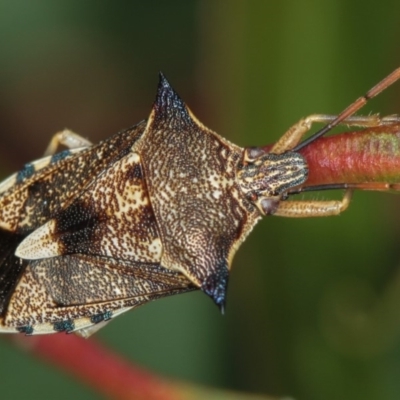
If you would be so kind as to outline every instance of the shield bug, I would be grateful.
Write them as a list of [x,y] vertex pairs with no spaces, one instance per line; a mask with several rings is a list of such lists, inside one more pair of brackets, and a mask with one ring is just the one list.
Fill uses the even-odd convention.
[[[347,191],[342,201],[286,201],[290,194],[300,190],[308,175],[307,163],[298,151],[340,123],[367,126],[386,124],[394,120],[351,116],[369,99],[399,78],[400,68],[337,116],[313,115],[294,125],[268,152],[260,148],[239,148],[200,123],[161,74],[156,99],[148,119],[95,145],[68,130],[55,135],[42,159],[25,165],[23,169],[0,184],[0,331],[32,334],[75,331],[87,337],[115,316],[149,301],[165,296],[200,289],[224,310],[229,272],[234,254],[259,219],[264,215],[299,217],[337,215],[349,205],[351,192]],[[327,126],[302,143],[298,144],[313,122],[328,122]],[[59,143],[69,149],[56,154]]]

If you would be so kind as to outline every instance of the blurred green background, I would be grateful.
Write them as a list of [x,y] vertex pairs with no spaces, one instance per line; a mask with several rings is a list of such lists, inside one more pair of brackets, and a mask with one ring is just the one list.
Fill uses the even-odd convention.
[[[375,2],[337,0],[333,2],[240,0],[176,1],[89,1],[65,0],[1,1],[0,6],[0,169],[2,178],[41,155],[54,132],[67,127],[96,142],[148,116],[161,69],[201,121],[241,146],[271,143],[299,118],[314,113],[337,113],[400,64],[400,1],[394,0]],[[357,193],[348,212],[337,218],[298,220],[269,218],[261,222],[238,253],[233,266],[226,315],[222,317],[210,300],[198,292],[154,302],[119,318],[96,336],[137,364],[166,376],[203,384],[267,394],[288,395],[304,400],[357,399],[398,399],[400,391],[400,303],[399,198],[395,194]],[[68,377],[0,340],[1,399],[49,398],[68,399],[95,399],[99,396]],[[400,113],[400,88],[399,83],[371,103],[364,112]]]

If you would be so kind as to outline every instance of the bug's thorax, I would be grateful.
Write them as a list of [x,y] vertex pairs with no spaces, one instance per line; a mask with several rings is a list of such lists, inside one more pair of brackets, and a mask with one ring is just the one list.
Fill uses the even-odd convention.
[[246,198],[256,205],[262,214],[267,215],[273,214],[276,210],[281,200],[285,199],[288,190],[305,182],[308,176],[308,166],[303,156],[298,153],[290,151],[280,154],[269,153],[260,148],[245,148],[243,155],[243,162],[239,165],[237,173],[237,181]]
[[236,172],[243,150],[239,147],[229,142],[201,124],[163,77],[161,77],[157,96],[143,136],[131,150],[140,154],[149,197],[157,224],[163,247],[160,263],[166,268],[182,273],[195,285],[209,295],[220,308],[224,308],[226,287],[228,283],[228,275],[233,255],[239,245],[255,223],[259,215],[254,208],[242,194],[236,182]]

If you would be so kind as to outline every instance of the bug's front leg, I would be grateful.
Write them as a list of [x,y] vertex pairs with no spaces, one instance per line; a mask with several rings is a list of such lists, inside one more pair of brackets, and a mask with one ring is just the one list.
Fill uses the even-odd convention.
[[347,189],[342,199],[343,200],[321,201],[281,201],[273,215],[296,218],[311,217],[319,217],[339,215],[341,213],[346,210],[350,203],[353,191]]
[[68,129],[64,129],[64,130],[56,133],[52,138],[44,154],[45,156],[49,156],[55,154],[59,146],[62,145],[70,149],[72,149],[91,146],[93,144],[88,140],[74,132]]
[[[292,149],[299,143],[302,138],[311,128],[313,123],[322,123],[326,124],[335,120],[337,116],[320,114],[313,114],[299,121],[291,127],[288,130],[274,145],[271,149],[271,153],[280,154]],[[341,122],[341,125],[364,127],[373,127],[391,124],[400,122],[400,116],[396,115],[392,115],[380,118],[378,114],[366,116],[352,116]]]

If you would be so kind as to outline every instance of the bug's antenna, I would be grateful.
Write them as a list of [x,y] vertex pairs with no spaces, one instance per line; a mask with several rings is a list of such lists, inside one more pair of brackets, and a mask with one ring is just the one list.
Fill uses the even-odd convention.
[[288,195],[296,195],[302,193],[315,191],[332,190],[336,190],[351,189],[353,188],[351,184],[343,183],[340,183],[336,184],[325,184],[299,187],[288,192]]
[[307,192],[319,191],[330,190],[344,190],[348,189],[357,190],[383,191],[390,191],[388,190],[399,191],[400,189],[400,183],[376,182],[365,182],[363,183],[333,183],[317,185],[306,186],[302,186],[288,191],[289,196]]
[[360,97],[351,104],[345,109],[331,122],[318,131],[307,139],[302,142],[292,149],[296,152],[300,150],[324,135],[346,119],[351,116],[364,106],[369,100],[375,97],[384,90],[390,86],[397,81],[400,77],[400,67],[399,67],[368,91],[365,95]]

